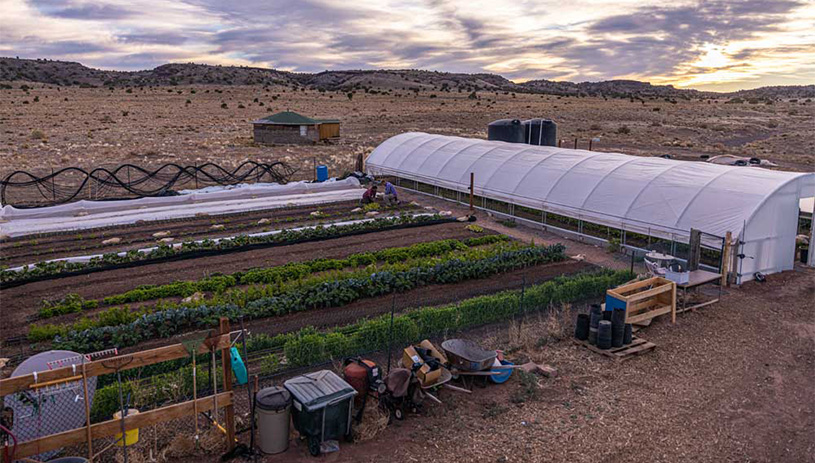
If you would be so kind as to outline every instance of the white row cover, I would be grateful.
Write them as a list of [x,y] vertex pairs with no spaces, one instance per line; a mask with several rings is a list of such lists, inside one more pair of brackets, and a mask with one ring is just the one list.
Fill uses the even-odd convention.
[[[730,230],[734,236],[745,235],[751,240],[784,239],[777,245],[789,249],[785,256],[794,252],[794,238],[797,225],[798,198],[812,195],[815,188],[815,175],[775,171],[752,167],[738,167],[646,157],[473,139],[411,132],[392,137],[377,147],[365,162],[369,172],[375,175],[393,175],[463,192],[468,192],[470,173],[474,173],[474,190],[476,195],[560,214],[622,229],[675,239],[686,239],[692,227],[720,237]],[[758,216],[773,223],[758,225],[751,234],[751,220]],[[774,257],[758,268],[780,268]],[[790,256],[789,263],[782,266],[788,269],[793,264]],[[773,209],[762,213],[764,207]],[[784,201],[780,205],[774,198]]]
[[180,196],[154,197],[116,201],[81,201],[51,207],[19,209],[7,205],[0,210],[0,234],[12,237],[34,234],[132,224],[138,221],[149,221],[175,219],[194,216],[198,214],[218,215],[295,206],[314,205],[342,201],[350,201],[361,197],[360,183],[356,178],[350,177],[344,180],[319,183],[293,182],[285,185],[273,184],[255,184],[238,188],[193,190]]

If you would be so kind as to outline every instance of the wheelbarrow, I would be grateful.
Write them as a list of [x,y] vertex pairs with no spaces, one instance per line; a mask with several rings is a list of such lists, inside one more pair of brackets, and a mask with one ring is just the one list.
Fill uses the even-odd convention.
[[463,339],[450,339],[443,342],[442,346],[447,356],[451,368],[463,372],[482,372],[489,369],[493,366],[498,352],[483,349],[475,342]]

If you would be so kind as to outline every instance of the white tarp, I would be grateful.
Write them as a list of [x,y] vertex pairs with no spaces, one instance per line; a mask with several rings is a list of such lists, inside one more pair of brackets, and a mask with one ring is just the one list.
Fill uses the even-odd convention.
[[163,220],[190,217],[200,214],[216,215],[295,206],[320,204],[357,199],[361,197],[360,183],[356,178],[350,177],[344,180],[315,183],[297,182],[284,185],[272,184],[260,184],[231,189],[219,189],[167,197],[155,197],[116,201],[82,201],[50,207],[27,209],[17,209],[6,205],[0,212],[0,234],[12,237],[51,232],[85,229],[134,223],[138,221]]
[[[734,236],[745,236],[751,241],[762,241],[753,259],[744,260],[745,275],[751,275],[756,271],[776,271],[791,268],[799,197],[810,196],[815,186],[815,174],[805,174],[673,160],[492,141],[411,132],[392,137],[377,147],[365,162],[369,173],[376,175],[393,175],[463,192],[468,192],[470,173],[474,173],[474,191],[476,195],[577,218],[596,223],[666,238],[687,237],[692,227],[720,237],[730,230]],[[772,226],[751,225],[753,218],[778,222]]]

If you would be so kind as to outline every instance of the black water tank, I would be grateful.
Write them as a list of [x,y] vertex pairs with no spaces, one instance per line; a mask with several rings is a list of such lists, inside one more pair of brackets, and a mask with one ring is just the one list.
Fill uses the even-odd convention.
[[488,140],[502,141],[514,143],[525,143],[525,127],[519,119],[502,119],[491,122],[488,126]]
[[532,145],[549,146],[557,146],[557,127],[556,123],[548,119],[531,119],[523,121],[524,131],[524,142]]

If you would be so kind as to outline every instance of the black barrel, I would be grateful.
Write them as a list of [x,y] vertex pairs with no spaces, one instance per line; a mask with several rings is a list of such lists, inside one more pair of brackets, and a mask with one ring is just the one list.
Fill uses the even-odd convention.
[[515,143],[526,143],[525,131],[525,127],[519,119],[500,119],[492,122],[488,124],[488,140],[501,141]]
[[588,340],[590,344],[596,344],[597,340],[597,335],[598,325],[602,318],[602,310],[600,304],[592,304],[590,312],[590,326]]
[[584,340],[588,339],[589,334],[590,322],[590,318],[588,314],[578,314],[575,331],[575,337],[579,340]]
[[602,314],[602,319],[607,321],[611,321],[612,319],[612,311],[610,310],[604,310]]
[[531,119],[523,121],[524,133],[524,142],[531,145],[550,146],[557,146],[557,127],[556,123],[548,119]]
[[623,347],[623,342],[625,327],[625,308],[614,308],[612,312],[612,347]]
[[623,340],[623,344],[626,345],[631,344],[632,342],[633,337],[632,324],[625,324]]
[[608,349],[612,347],[612,322],[605,320],[601,320],[598,326],[597,343],[597,347],[601,349]]

